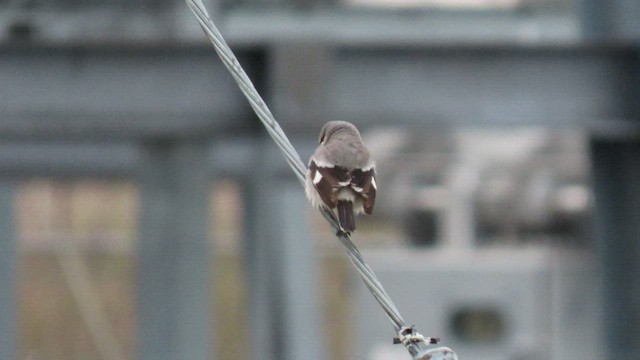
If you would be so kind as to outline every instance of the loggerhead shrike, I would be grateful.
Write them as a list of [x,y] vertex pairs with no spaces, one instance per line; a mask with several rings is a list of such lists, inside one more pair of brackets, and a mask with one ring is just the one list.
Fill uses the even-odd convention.
[[355,216],[360,213],[371,214],[374,206],[377,187],[375,179],[375,165],[369,154],[356,127],[351,123],[343,121],[329,121],[322,127],[319,138],[320,144],[311,157],[309,163],[309,169],[306,175],[305,193],[314,207],[324,206],[332,210],[337,208],[340,231],[348,234],[356,229]]

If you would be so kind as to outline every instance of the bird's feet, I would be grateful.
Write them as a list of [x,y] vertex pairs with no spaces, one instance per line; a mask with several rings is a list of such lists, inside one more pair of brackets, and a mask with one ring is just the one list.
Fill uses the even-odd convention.
[[341,228],[336,232],[336,236],[340,237],[341,236],[350,236],[352,232],[348,231],[345,230]]

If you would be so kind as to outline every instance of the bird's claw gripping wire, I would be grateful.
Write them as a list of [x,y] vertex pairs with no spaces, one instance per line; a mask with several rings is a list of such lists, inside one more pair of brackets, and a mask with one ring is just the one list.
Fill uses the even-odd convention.
[[393,339],[393,344],[402,344],[406,346],[412,343],[418,343],[422,342],[428,344],[438,344],[440,340],[439,338],[431,337],[426,337],[419,333],[414,324],[410,327],[402,327],[398,333],[398,336]]

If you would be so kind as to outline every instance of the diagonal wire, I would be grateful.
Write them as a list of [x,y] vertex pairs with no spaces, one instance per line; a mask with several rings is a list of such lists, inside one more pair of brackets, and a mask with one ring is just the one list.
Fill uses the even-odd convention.
[[[233,76],[252,107],[264,125],[266,129],[283,153],[287,161],[300,181],[304,183],[306,168],[295,150],[255,88],[221,35],[209,17],[201,1],[195,0],[187,0],[187,3],[196,16],[201,26],[214,45],[216,51]],[[404,322],[390,300],[388,296],[369,268],[364,262],[357,248],[347,236],[340,236],[340,240],[345,246],[352,261],[362,275],[366,285],[370,288],[378,300],[384,299],[382,304],[383,308],[389,307],[390,312],[385,308],[385,312],[393,314],[392,321],[398,330],[404,326]],[[331,211],[325,210],[323,214],[337,231],[337,220]]]
[[[233,53],[209,16],[201,0],[185,0],[197,19],[202,28],[212,43],[218,55],[232,75],[251,106],[269,134],[275,142],[300,182],[304,185],[305,181],[306,167],[295,149],[244,71]],[[391,322],[397,333],[404,329],[407,325],[392,301],[373,272],[363,259],[359,251],[348,235],[343,233],[337,236],[345,248],[350,260],[357,270],[367,287],[376,299]],[[425,350],[422,342],[410,342],[405,345],[412,356],[416,359],[441,354],[435,354],[434,350]],[[330,224],[337,231],[339,227],[336,217],[330,210],[322,208],[321,213]],[[445,355],[437,358],[447,359],[452,358]]]

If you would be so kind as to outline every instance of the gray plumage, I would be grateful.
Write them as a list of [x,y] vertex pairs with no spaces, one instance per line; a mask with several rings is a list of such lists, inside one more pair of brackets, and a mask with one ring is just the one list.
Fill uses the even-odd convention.
[[322,127],[319,138],[320,145],[316,150],[313,157],[321,161],[326,161],[338,166],[344,167],[348,169],[363,168],[371,165],[371,161],[369,152],[363,142],[360,134],[357,128],[351,123],[344,121],[329,121]]
[[342,231],[349,233],[355,230],[355,222],[354,215],[361,213],[371,214],[375,202],[376,188],[374,163],[357,129],[353,124],[343,121],[329,121],[322,127],[319,138],[320,144],[309,161],[309,170],[306,177],[306,195],[315,207],[323,206],[338,210],[338,217]]

